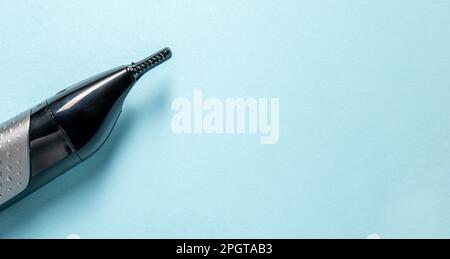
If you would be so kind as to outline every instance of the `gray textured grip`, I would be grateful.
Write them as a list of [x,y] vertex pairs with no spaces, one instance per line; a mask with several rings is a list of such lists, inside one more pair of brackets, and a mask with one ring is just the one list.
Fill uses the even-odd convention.
[[29,138],[30,111],[27,111],[8,121],[0,125],[0,205],[1,205],[22,192],[28,185],[30,180]]

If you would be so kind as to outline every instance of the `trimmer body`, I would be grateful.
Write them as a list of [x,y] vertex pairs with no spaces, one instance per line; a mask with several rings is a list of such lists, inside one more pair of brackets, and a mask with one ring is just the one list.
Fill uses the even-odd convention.
[[114,127],[120,115],[125,98],[137,80],[145,73],[170,58],[173,53],[167,48],[137,63],[133,63],[128,66],[121,66],[91,77],[60,92],[33,108],[0,125],[0,211],[10,206],[93,155],[107,139]]

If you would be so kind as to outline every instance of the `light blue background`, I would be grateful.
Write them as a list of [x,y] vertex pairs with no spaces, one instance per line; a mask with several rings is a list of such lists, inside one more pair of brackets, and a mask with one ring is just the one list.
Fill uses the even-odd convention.
[[[342,237],[365,238],[374,232],[383,238],[450,237],[450,2],[446,0],[298,1],[174,1],[4,1],[0,2],[0,44],[1,120],[5,120],[73,83],[106,69],[140,59],[167,45],[174,50],[174,58],[141,80],[126,102],[123,115],[109,142],[91,159],[0,215],[0,237],[17,238],[63,238],[73,233],[85,238],[145,237],[150,238],[259,238]],[[280,142],[276,145],[262,146],[257,135],[175,135],[170,131],[171,101],[178,96],[191,97],[195,88],[202,89],[206,97],[280,97]]]

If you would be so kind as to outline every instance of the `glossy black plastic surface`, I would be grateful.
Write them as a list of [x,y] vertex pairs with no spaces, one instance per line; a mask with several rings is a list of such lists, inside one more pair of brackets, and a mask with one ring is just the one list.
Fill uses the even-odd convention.
[[41,178],[49,179],[47,171],[51,169],[54,174],[63,174],[68,167],[74,166],[96,152],[107,139],[115,124],[120,114],[124,100],[135,81],[131,74],[126,67],[119,67],[94,76],[62,91],[46,101],[32,109],[30,120],[30,154],[32,182],[45,182]]
[[30,135],[29,133],[30,149],[31,175],[34,177],[67,157],[76,151],[68,139],[64,131],[54,119],[52,114],[46,102],[45,102],[32,109],[30,120]]
[[106,140],[113,128],[121,112],[123,103],[127,95],[134,83],[135,79],[125,66],[122,66],[100,74],[79,83],[61,92],[54,97],[47,100],[49,109],[52,113],[54,119],[64,131],[71,144],[75,149],[82,160],[86,159],[98,150]]

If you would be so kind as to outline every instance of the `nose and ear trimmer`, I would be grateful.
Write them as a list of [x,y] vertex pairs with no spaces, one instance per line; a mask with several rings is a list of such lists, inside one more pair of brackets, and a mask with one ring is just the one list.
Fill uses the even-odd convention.
[[1,211],[33,192],[94,154],[107,139],[115,124],[121,112],[124,100],[134,84],[143,74],[169,59],[173,55],[168,47],[139,62],[118,67],[94,76],[64,90],[35,107],[0,125],[0,211]]

